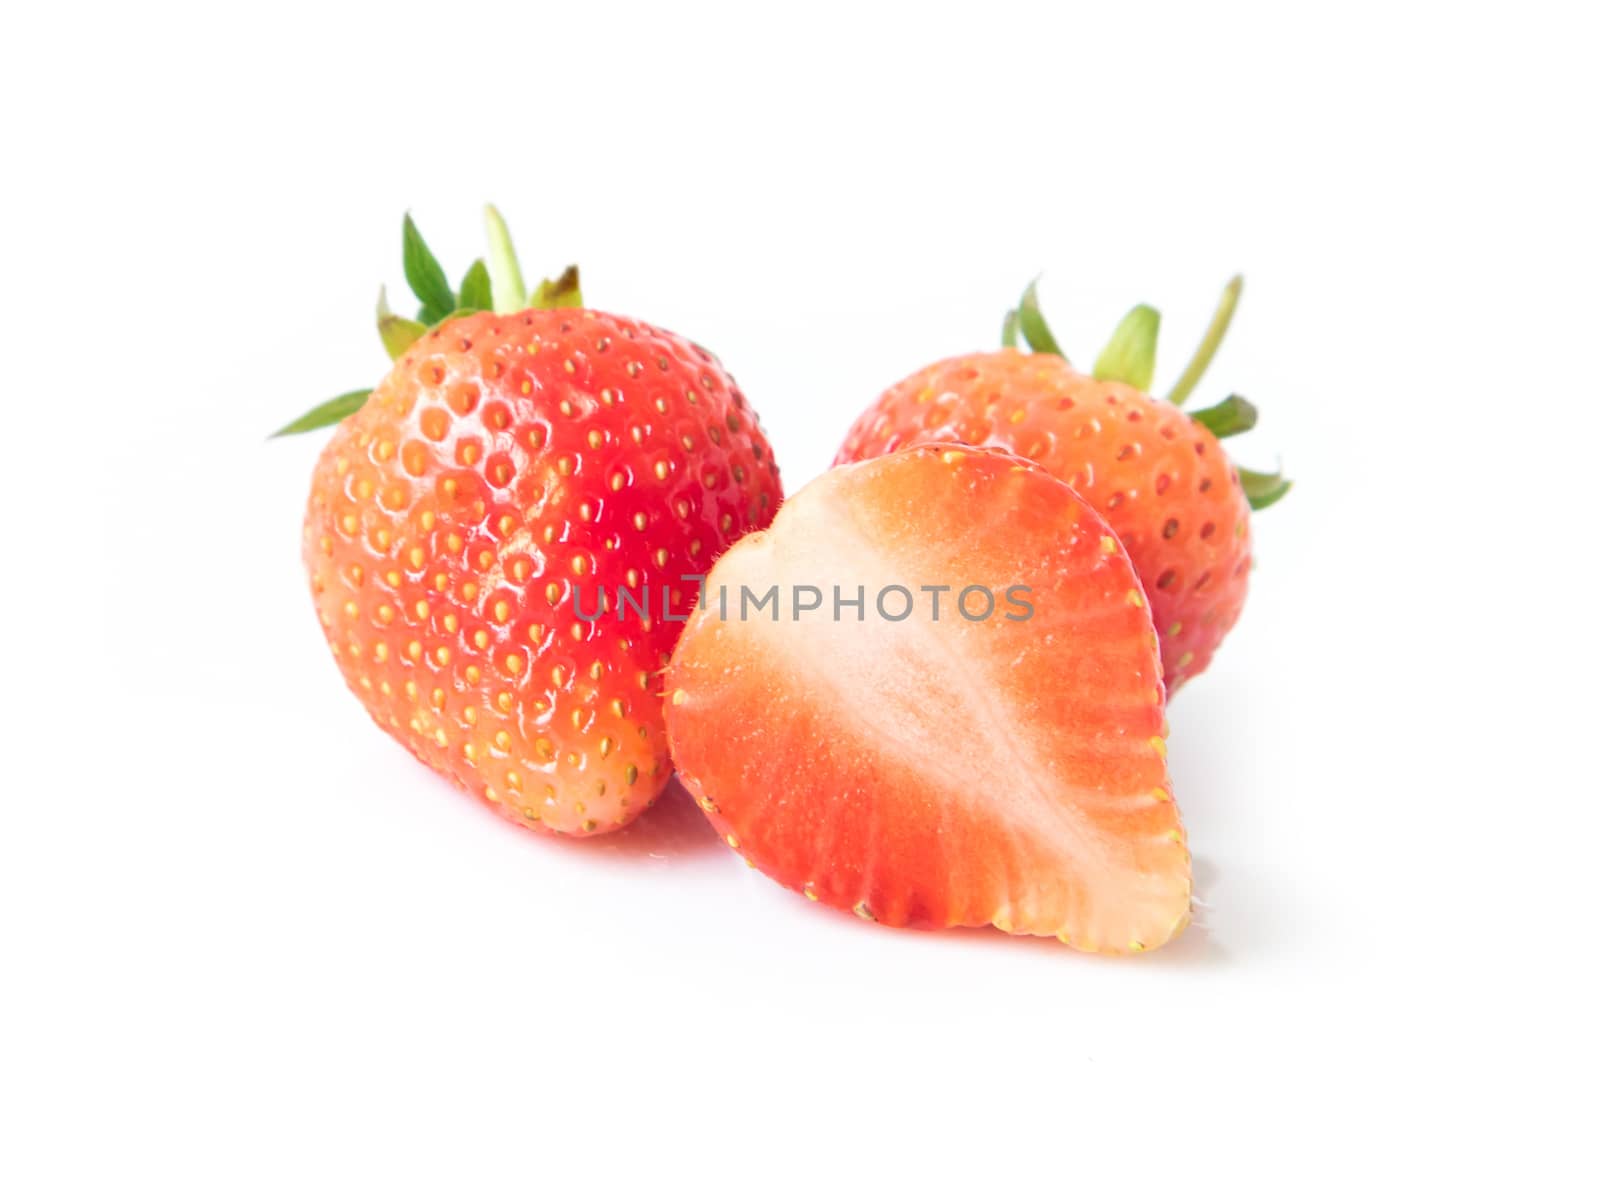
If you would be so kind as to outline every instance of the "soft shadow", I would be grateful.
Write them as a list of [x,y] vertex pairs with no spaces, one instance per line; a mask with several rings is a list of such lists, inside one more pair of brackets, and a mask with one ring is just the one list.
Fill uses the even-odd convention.
[[608,834],[586,838],[566,840],[563,845],[595,853],[661,860],[680,859],[727,851],[708,820],[695,804],[675,775],[652,807],[626,827]]

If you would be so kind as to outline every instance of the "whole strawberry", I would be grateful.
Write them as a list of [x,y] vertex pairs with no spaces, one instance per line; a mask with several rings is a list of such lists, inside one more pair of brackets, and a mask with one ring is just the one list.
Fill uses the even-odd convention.
[[[380,296],[379,329],[396,364],[374,390],[340,397],[283,430],[301,431],[343,419],[314,472],[304,529],[304,556],[320,621],[345,679],[380,726],[430,766],[519,823],[555,833],[588,834],[616,829],[650,806],[671,775],[657,680],[696,596],[694,581],[730,542],[770,521],[782,497],[777,468],[752,410],[715,357],[681,337],[641,322],[582,308],[575,269],[527,294],[503,224],[490,208],[491,269],[478,261],[454,291],[408,217],[403,237],[407,278],[422,304],[417,321],[394,316]],[[619,588],[643,604],[619,611]]]
[[[1166,400],[1149,395],[1160,315],[1144,304],[1128,313],[1089,375],[1071,367],[1040,313],[1033,285],[1005,322],[1002,350],[941,360],[891,387],[855,422],[835,464],[864,460],[918,443],[954,442],[1011,450],[1040,464],[1077,491],[1107,520],[1127,550],[1148,595],[1160,641],[1166,686],[1170,693],[1203,670],[1243,609],[1251,563],[1250,513],[1281,499],[1291,486],[1285,478],[1235,468],[1218,441],[1254,426],[1256,409],[1238,395],[1191,415],[1179,409],[1209,364],[1231,320],[1243,280],[1232,279],[1199,349]],[[1032,353],[1014,347],[1019,331]]]

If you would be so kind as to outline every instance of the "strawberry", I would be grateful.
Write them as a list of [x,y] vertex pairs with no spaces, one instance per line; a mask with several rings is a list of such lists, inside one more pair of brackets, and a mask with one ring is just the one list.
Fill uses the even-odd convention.
[[[415,321],[394,315],[380,296],[379,327],[395,365],[375,389],[334,399],[283,430],[300,431],[342,419],[314,472],[304,527],[304,555],[318,614],[337,663],[374,720],[426,764],[522,825],[579,836],[619,828],[651,804],[671,776],[657,681],[694,594],[690,575],[703,574],[726,545],[769,522],[782,496],[773,455],[745,398],[715,358],[689,341],[639,321],[582,308],[574,270],[527,295],[503,225],[490,209],[493,271],[477,262],[454,292],[408,217],[403,231],[407,276],[423,305]],[[597,618],[601,592],[621,587],[650,598],[649,617]]]
[[1164,702],[1154,630],[1134,568],[1107,523],[1063,483],[1017,456],[996,451],[925,446],[829,471],[788,500],[768,531],[749,535],[722,556],[704,583],[701,608],[686,626],[666,674],[668,732],[680,778],[729,845],[767,875],[815,900],[889,926],[996,926],[1011,933],[1054,936],[1083,949],[1117,952],[1159,947],[1187,924],[1191,891],[1190,862],[1165,763]]
[[[1231,464],[1218,439],[1248,430],[1256,420],[1255,408],[1237,395],[1189,416],[1179,408],[1204,373],[1232,318],[1243,280],[1233,279],[1199,350],[1166,400],[1149,395],[1160,315],[1142,304],[1124,319],[1090,375],[1076,371],[1061,352],[1038,307],[1035,288],[1030,285],[1018,309],[1007,317],[1002,350],[955,357],[926,367],[888,389],[855,423],[836,458],[838,463],[862,460],[924,441],[1000,447],[1022,454],[1071,485],[1107,519],[1127,550],[1150,597],[1169,694],[1203,670],[1243,609],[1251,563],[1250,513],[1282,498],[1291,484],[1282,477],[1239,469]],[[1019,329],[1033,354],[1014,348]]]

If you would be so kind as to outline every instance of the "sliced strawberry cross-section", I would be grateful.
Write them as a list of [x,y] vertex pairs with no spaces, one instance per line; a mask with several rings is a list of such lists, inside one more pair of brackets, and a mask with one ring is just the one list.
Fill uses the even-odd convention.
[[891,926],[995,926],[1013,933],[1054,936],[1083,949],[1123,952],[1159,947],[1187,924],[1191,890],[1189,856],[1165,764],[1164,699],[1155,635],[1140,582],[1114,533],[1068,486],[1012,454],[947,446],[921,447],[831,471],[788,500],[769,530],[748,535],[723,556],[705,581],[701,608],[688,622],[666,675],[668,733],[681,778],[727,842],[762,871],[811,898]]

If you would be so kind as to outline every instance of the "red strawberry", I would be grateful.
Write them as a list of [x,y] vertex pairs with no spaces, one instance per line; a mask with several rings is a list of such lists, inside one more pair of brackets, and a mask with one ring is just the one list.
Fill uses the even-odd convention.
[[[1160,946],[1187,924],[1191,888],[1189,858],[1165,763],[1164,705],[1155,638],[1140,583],[1111,528],[1065,485],[1012,454],[927,446],[828,472],[785,503],[769,531],[750,535],[723,555],[705,582],[701,609],[687,625],[666,675],[668,731],[680,777],[729,844],[770,877],[819,901],[891,926],[995,925],[1012,933],[1053,935],[1085,950],[1134,951]],[[776,586],[777,608],[750,609]]]
[[1107,519],[1128,551],[1151,600],[1169,693],[1203,670],[1243,609],[1251,560],[1250,511],[1278,501],[1291,485],[1279,475],[1263,475],[1233,467],[1217,439],[1245,431],[1255,423],[1255,408],[1236,396],[1191,417],[1178,408],[1203,373],[1227,327],[1242,281],[1234,279],[1196,357],[1166,401],[1148,395],[1160,315],[1144,305],[1129,313],[1090,376],[1075,371],[1062,355],[1037,309],[1033,286],[1006,325],[1008,347],[1019,326],[1034,354],[1007,348],[937,362],[891,387],[857,420],[838,455],[837,462],[859,461],[920,442],[953,442],[1004,448],[1030,458],[1073,487]]
[[[631,319],[579,308],[575,272],[540,287],[533,298],[554,308],[449,314],[491,302],[489,279],[478,262],[456,296],[407,219],[407,274],[424,305],[418,321],[400,320],[380,304],[380,327],[399,360],[373,391],[327,405],[287,431],[328,422],[352,406],[315,470],[305,522],[304,552],[319,616],[344,677],[377,723],[429,765],[517,822],[551,831],[584,834],[615,829],[650,805],[671,775],[657,678],[682,625],[660,616],[660,594],[681,614],[693,604],[684,575],[703,574],[724,546],[769,521],[782,497],[777,469],[752,410],[715,358],[685,339]],[[490,212],[497,257],[495,306],[522,309],[527,301],[504,231]],[[650,597],[652,617],[583,619],[597,611],[600,593],[620,586]]]

